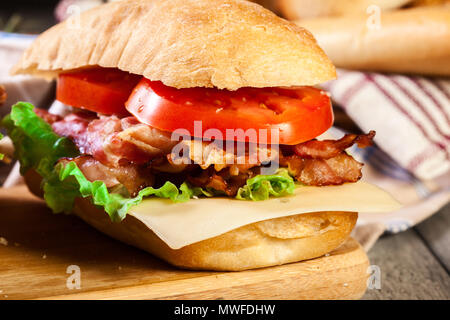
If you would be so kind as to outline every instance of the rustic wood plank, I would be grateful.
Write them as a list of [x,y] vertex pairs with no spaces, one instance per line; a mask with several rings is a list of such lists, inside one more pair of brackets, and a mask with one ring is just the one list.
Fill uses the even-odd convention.
[[380,267],[381,271],[381,290],[368,290],[363,298],[368,299],[450,299],[450,280],[446,271],[429,250],[414,230],[411,229],[400,234],[385,236],[378,241],[369,253],[369,258],[371,265],[376,265]]
[[448,274],[450,269],[450,204],[449,204],[434,215],[420,224],[415,228],[430,249],[441,263],[446,269]]
[[[353,299],[362,297],[366,287],[368,261],[366,254],[355,240],[351,239],[345,244],[325,257],[276,267],[238,272],[202,272],[182,270],[170,266],[147,253],[118,242],[101,234],[74,216],[61,215],[52,215],[43,202],[33,196],[23,186],[9,189],[0,189],[0,235],[4,240],[0,247],[0,299],[33,299],[37,298],[90,299],[219,299]],[[71,290],[66,287],[66,282],[69,276],[66,271],[69,265],[78,265],[81,272],[81,290]]]
[[274,267],[236,272],[222,272],[202,277],[189,278],[167,282],[150,283],[122,288],[94,291],[76,294],[51,297],[51,299],[356,299],[361,297],[365,290],[366,285],[368,261],[362,249],[355,240],[350,239],[345,244],[326,257]]

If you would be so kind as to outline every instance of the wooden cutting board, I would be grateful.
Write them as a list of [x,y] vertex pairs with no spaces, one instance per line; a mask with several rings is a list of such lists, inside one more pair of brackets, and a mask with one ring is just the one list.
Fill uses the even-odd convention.
[[[362,296],[366,288],[368,260],[366,254],[355,240],[350,239],[342,246],[327,256],[307,261],[274,267],[238,272],[207,272],[180,270],[171,266],[147,253],[121,243],[98,232],[74,216],[52,214],[41,200],[30,194],[25,186],[0,190],[0,299],[356,299]],[[73,271],[78,266],[80,271],[80,289],[68,289],[67,282]]]

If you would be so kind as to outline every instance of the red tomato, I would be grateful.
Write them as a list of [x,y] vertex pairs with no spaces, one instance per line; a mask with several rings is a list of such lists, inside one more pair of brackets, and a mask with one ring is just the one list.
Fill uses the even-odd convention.
[[124,105],[133,89],[142,77],[122,71],[118,69],[100,68],[92,69],[60,74],[57,82],[56,99],[68,105],[85,109],[104,114],[128,115]]
[[[211,88],[194,88],[178,89],[166,86],[160,82],[155,82],[142,78],[125,104],[128,111],[132,114],[141,122],[162,130],[173,132],[177,129],[187,129],[192,136],[203,137],[206,130],[211,129],[218,129],[226,140],[226,129],[256,129],[257,137],[246,136],[242,139],[236,137],[232,140],[265,143],[271,141],[270,129],[279,129],[279,144],[296,144],[313,139],[325,131],[332,125],[333,119],[332,109],[329,97],[320,90],[310,87],[304,87],[293,89],[271,88],[242,88],[235,91],[220,90]],[[194,132],[194,121],[202,121],[202,132]],[[264,142],[264,135],[259,134],[259,129],[267,129],[267,138]]]

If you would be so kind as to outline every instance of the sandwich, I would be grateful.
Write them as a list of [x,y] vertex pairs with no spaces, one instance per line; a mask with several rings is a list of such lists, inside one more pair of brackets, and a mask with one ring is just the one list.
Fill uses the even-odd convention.
[[18,102],[2,122],[15,146],[15,157],[20,161],[22,173],[30,190],[44,199],[53,212],[73,213],[97,229],[117,239],[147,251],[176,266],[189,269],[234,271],[278,265],[322,256],[344,243],[355,225],[359,211],[374,212],[395,210],[400,205],[385,192],[360,180],[362,164],[346,151],[351,146],[367,147],[372,144],[375,133],[345,135],[339,139],[316,140],[332,125],[333,115],[329,94],[313,86],[336,78],[335,68],[308,31],[280,18],[257,4],[238,0],[128,0],[102,5],[59,24],[40,35],[13,69],[13,74],[26,74],[57,80],[56,99],[65,106],[57,113],[36,108],[25,102]]

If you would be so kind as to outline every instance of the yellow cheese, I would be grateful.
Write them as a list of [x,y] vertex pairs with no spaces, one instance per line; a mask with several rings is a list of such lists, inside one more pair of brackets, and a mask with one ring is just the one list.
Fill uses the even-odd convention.
[[147,199],[137,206],[131,208],[129,214],[140,220],[166,243],[171,248],[178,249],[187,245],[217,236],[245,225],[264,220],[310,212],[326,211],[379,212],[393,211],[400,208],[400,204],[386,192],[377,187],[361,181],[356,183],[350,183],[339,186],[313,187],[299,186],[296,190],[294,195],[280,198],[274,198],[264,201],[247,201],[224,198],[207,198],[193,199],[185,203],[174,203],[169,200],[154,198]]

